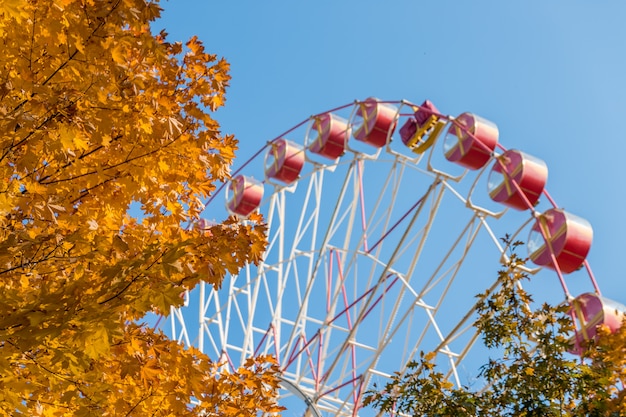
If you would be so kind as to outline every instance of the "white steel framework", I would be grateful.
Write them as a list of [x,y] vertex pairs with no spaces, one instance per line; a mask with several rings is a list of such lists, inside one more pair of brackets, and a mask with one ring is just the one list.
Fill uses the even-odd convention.
[[[456,384],[471,384],[485,352],[473,354],[478,335],[473,327],[475,294],[494,286],[503,249],[500,238],[509,233],[515,236],[529,225],[533,213],[510,213],[485,199],[485,170],[468,173],[444,160],[437,144],[421,156],[391,146],[399,141],[390,134],[388,146],[378,151],[350,149],[335,162],[310,159],[296,184],[289,186],[265,181],[266,196],[261,208],[268,225],[268,247],[264,262],[257,267],[248,265],[236,276],[228,277],[219,292],[205,284],[189,295],[185,307],[171,314],[171,334],[185,344],[193,343],[211,357],[235,367],[250,356],[263,353],[275,355],[282,370],[284,405],[295,404],[288,397],[298,398],[305,415],[353,416],[374,414],[372,410],[361,410],[359,405],[366,391],[376,384],[380,387],[396,371],[402,372],[407,363],[421,352],[437,352],[437,363]],[[398,118],[411,106],[403,101],[399,106]],[[302,143],[297,129],[290,134]],[[303,126],[302,136],[312,134]]]

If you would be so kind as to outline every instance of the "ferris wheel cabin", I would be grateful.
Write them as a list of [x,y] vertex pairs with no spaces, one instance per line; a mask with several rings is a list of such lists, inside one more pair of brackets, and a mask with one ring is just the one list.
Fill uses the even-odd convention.
[[474,170],[481,168],[489,161],[498,141],[499,132],[497,127],[494,123],[474,114],[468,113],[463,113],[452,121],[451,125],[444,140],[444,151],[446,159],[469,169]]
[[[398,133],[402,143],[410,152],[420,154],[432,148],[443,129],[449,127],[443,143],[444,158],[469,170],[479,170],[494,160],[487,179],[488,196],[494,201],[516,210],[529,210],[534,218],[527,244],[530,260],[537,265],[555,270],[559,275],[572,273],[584,267],[594,234],[591,225],[585,220],[556,207],[541,213],[535,212],[535,207],[545,190],[549,169],[544,161],[518,150],[507,150],[498,145],[499,129],[494,123],[471,113],[464,113],[455,118],[444,115],[427,99],[420,106],[410,105],[412,109]],[[264,175],[267,182],[278,187],[291,185],[299,180],[307,158],[307,152],[335,162],[347,152],[359,152],[349,147],[348,141],[351,136],[356,140],[380,149],[389,144],[401,114],[394,106],[371,97],[355,104],[350,122],[331,112],[313,115],[305,144],[301,145],[281,137],[271,141],[265,159]],[[572,341],[571,353],[580,354],[585,343],[597,336],[597,326],[606,325],[613,332],[619,328],[626,313],[626,307],[600,296],[598,292],[581,294],[571,302],[572,316],[576,318],[578,331]],[[263,183],[239,174],[230,183],[227,189],[226,205],[229,212],[244,218],[259,207],[263,198]],[[496,153],[496,146],[504,149],[502,154]]]
[[392,134],[396,126],[396,109],[393,107],[380,102],[374,98],[368,98],[358,106],[354,122],[353,133],[354,138],[377,148],[380,148],[386,145],[388,136]]
[[615,301],[605,298],[593,293],[585,293],[575,298],[571,303],[571,307],[570,314],[575,318],[576,330],[576,334],[572,341],[572,346],[569,351],[570,353],[580,355],[584,352],[585,345],[598,336],[598,326],[606,326],[611,333],[615,332],[621,327],[623,320],[626,315],[626,306]]
[[349,135],[349,129],[347,121],[337,116],[330,113],[326,113],[319,116],[315,117],[312,128],[317,132],[317,136],[309,145],[309,151],[328,159],[335,160],[344,154],[346,148]]
[[548,174],[548,170],[544,161],[517,150],[507,150],[504,154],[498,157],[491,170],[488,181],[488,191],[491,199],[495,201],[518,210],[523,210],[531,208],[536,204],[544,190]]
[[586,220],[560,209],[551,209],[538,216],[531,230],[528,241],[529,256],[535,264],[568,273],[574,272],[582,266],[590,249],[593,236],[593,231],[590,224]]
[[260,206],[264,191],[263,185],[258,181],[253,178],[240,175],[232,179],[227,190],[227,209],[232,213],[242,217],[246,217]]
[[303,147],[293,142],[283,138],[279,138],[271,143],[271,148],[266,157],[265,170],[265,177],[277,180],[287,185],[291,184],[297,180],[303,167],[305,160],[305,156]]

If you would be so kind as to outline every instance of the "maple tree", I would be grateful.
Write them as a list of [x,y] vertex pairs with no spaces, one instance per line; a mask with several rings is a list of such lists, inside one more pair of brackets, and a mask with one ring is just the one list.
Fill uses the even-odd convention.
[[[276,412],[277,367],[269,357],[252,358],[235,372],[229,372],[193,348],[184,348],[137,321],[150,312],[165,314],[183,302],[181,294],[203,280],[218,288],[226,273],[235,273],[247,262],[257,262],[265,247],[265,230],[260,218],[253,216],[244,224],[232,218],[208,227],[195,227],[208,196],[215,190],[215,182],[227,180],[237,142],[232,136],[222,135],[210,113],[222,105],[229,80],[227,61],[207,53],[199,40],[193,37],[185,44],[168,42],[165,33],[153,34],[151,26],[161,11],[157,0],[4,0],[0,6],[0,30],[3,53],[0,57],[0,326],[0,415],[59,416],[257,415],[257,411]],[[134,203],[143,211],[140,221],[128,213]]]
[[[510,416],[611,417],[626,416],[626,394],[624,383],[626,379],[626,321],[616,333],[611,333],[606,326],[599,326],[599,337],[589,342],[581,358],[568,353],[574,328],[567,303],[554,307],[546,303],[533,308],[533,299],[519,283],[529,278],[522,268],[526,261],[513,252],[499,274],[500,287],[493,293],[486,292],[478,295],[476,326],[482,336],[484,345],[499,354],[482,366],[480,375],[485,381],[485,387],[474,389],[466,386],[456,387],[435,366],[435,353],[422,353],[419,359],[408,364],[406,372],[398,373],[381,389],[369,391],[364,403],[373,406],[384,412],[401,415],[424,416]],[[510,245],[514,248],[522,242],[514,242]]]

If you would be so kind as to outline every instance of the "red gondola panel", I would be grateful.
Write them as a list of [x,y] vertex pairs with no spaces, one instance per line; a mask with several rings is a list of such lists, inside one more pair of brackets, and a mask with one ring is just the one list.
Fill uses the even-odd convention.
[[597,327],[601,325],[607,326],[612,333],[616,331],[621,327],[623,318],[626,313],[626,306],[614,301],[599,296],[593,293],[585,293],[575,298],[572,303],[570,312],[575,319],[577,331],[573,340],[573,344],[569,352],[575,354],[583,354],[585,343],[595,339],[597,335]]
[[396,125],[396,114],[397,110],[392,106],[380,102],[375,98],[370,97],[358,105],[353,128],[353,135],[355,139],[364,142],[377,148],[380,148],[386,145],[388,135],[392,135]]
[[309,150],[314,153],[326,158],[334,160],[338,158],[344,154],[349,134],[347,121],[330,113],[327,113],[316,117],[311,128],[317,132],[316,138],[309,143]]
[[444,140],[444,152],[445,156],[449,161],[454,162],[466,168],[474,170],[483,167],[488,161],[497,144],[499,133],[497,126],[492,122],[470,113],[463,113],[455,119],[450,127]]
[[198,221],[194,224],[194,228],[199,231],[200,231],[209,236],[211,236],[211,233],[210,228],[216,225],[217,223],[207,220],[203,218],[201,218],[197,220]]
[[267,178],[275,179],[286,184],[291,184],[297,180],[304,164],[305,160],[305,156],[302,147],[285,139],[281,138],[274,141],[266,157],[265,174]]
[[228,190],[229,190],[227,202],[227,207],[230,212],[239,216],[246,217],[256,209],[259,207],[263,196],[263,185],[259,182],[251,178],[240,175],[231,180]]
[[544,189],[547,179],[548,172],[546,164],[541,160],[533,157],[517,150],[508,150],[496,160],[489,175],[488,186],[489,195],[495,201],[516,209],[521,210],[532,208],[538,200]]
[[538,217],[530,233],[528,244],[529,256],[535,264],[557,270],[553,257],[558,265],[559,270],[564,273],[570,273],[578,269],[583,265],[590,248],[593,236],[593,231],[590,224],[586,220],[559,209],[550,209]]

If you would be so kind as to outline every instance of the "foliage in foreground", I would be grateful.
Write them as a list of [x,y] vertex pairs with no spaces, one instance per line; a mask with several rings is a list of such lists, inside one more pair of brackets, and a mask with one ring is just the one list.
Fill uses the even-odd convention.
[[499,272],[500,287],[492,294],[479,294],[477,328],[481,333],[485,347],[502,352],[500,359],[491,359],[482,367],[480,376],[486,381],[486,388],[477,392],[467,387],[455,388],[433,364],[434,354],[422,354],[419,360],[409,364],[405,373],[399,374],[379,392],[371,391],[364,402],[384,412],[416,416],[511,416],[563,417],[626,416],[626,394],[623,387],[626,376],[626,324],[614,335],[602,327],[597,341],[589,346],[582,359],[567,353],[573,324],[566,305],[556,307],[544,304],[535,309],[531,309],[532,299],[519,284],[529,277],[520,268],[525,262],[513,252],[504,269]]
[[[217,181],[225,181],[237,144],[233,137],[220,135],[219,126],[206,110],[221,107],[229,79],[227,62],[207,53],[195,37],[184,45],[167,42],[165,33],[153,35],[150,25],[161,13],[156,0],[7,0],[0,4],[0,179],[0,415],[75,416],[256,415],[257,410],[275,410],[276,367],[270,358],[253,359],[235,373],[227,373],[195,349],[184,349],[151,329],[134,324],[148,312],[169,313],[170,307],[182,305],[181,294],[204,280],[218,288],[227,272],[235,273],[246,262],[257,262],[265,246],[264,228],[257,217],[244,225],[230,219],[206,229],[180,227],[196,222]],[[128,215],[132,202],[146,214],[140,222]]]

